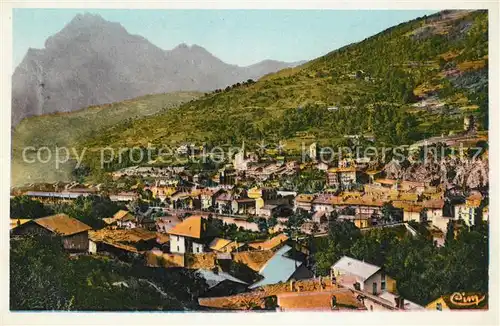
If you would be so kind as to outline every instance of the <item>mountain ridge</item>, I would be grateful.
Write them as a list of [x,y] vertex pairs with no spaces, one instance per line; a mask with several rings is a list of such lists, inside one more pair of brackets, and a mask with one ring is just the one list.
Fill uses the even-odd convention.
[[130,34],[120,23],[107,21],[100,16],[86,13],[77,15],[57,33],[46,39],[44,49],[29,48],[21,63],[16,67],[12,76],[12,121],[13,127],[25,117],[55,112],[66,112],[93,105],[106,104],[149,94],[183,91],[210,91],[250,79],[257,79],[266,74],[298,64],[275,61],[271,63],[264,61],[248,66],[241,66],[225,63],[201,46],[182,43],[170,50],[165,50],[155,45],[142,36]]

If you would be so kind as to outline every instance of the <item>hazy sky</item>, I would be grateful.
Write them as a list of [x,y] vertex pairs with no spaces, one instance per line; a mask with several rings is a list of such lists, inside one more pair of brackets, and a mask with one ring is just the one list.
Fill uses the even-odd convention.
[[318,57],[344,45],[364,39],[389,27],[437,11],[411,10],[134,10],[50,9],[13,9],[13,65],[18,66],[29,48],[43,48],[46,39],[59,31],[78,13],[88,12],[101,15],[104,19],[120,23],[132,34],[137,34],[146,38],[154,44],[164,49],[171,49],[180,43],[195,44],[202,46],[225,62],[232,64],[247,65],[266,59],[289,61],[308,60]]

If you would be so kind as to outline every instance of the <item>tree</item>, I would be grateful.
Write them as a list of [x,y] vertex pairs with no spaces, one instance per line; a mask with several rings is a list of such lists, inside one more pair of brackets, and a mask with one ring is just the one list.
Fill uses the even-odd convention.
[[445,66],[447,62],[441,55],[439,58],[439,65],[440,69],[443,69]]
[[34,200],[27,196],[16,196],[10,200],[10,217],[15,218],[34,219],[46,216],[52,214],[52,210],[39,201]]
[[147,189],[143,191],[140,191],[140,194],[143,200],[147,201],[151,201],[155,199],[154,198],[151,190],[149,189]]
[[277,217],[273,215],[267,222],[268,227],[271,228],[275,226],[276,224],[277,226],[278,220],[277,222]]
[[450,219],[447,224],[447,229],[445,237],[445,246],[451,246],[454,242],[455,238],[454,229],[454,224],[452,220]]
[[55,213],[64,213],[72,217],[80,220],[84,223],[96,229],[102,228],[104,225],[103,218],[113,216],[121,207],[109,199],[109,197],[92,195],[85,197],[81,196],[70,203],[57,203],[52,205],[51,208]]
[[384,203],[381,210],[382,215],[382,219],[385,223],[389,223],[393,221],[393,212],[395,208],[394,207],[391,203]]
[[313,247],[317,249],[313,254],[314,258],[313,269],[317,274],[327,276],[333,263],[334,263],[344,255],[349,254],[349,248],[362,236],[359,230],[351,221],[342,221],[334,220],[330,222],[329,229],[329,233],[328,237],[314,238],[315,243]]
[[22,238],[11,240],[10,268],[10,309],[15,310],[64,310],[117,311],[186,310],[198,308],[197,298],[208,289],[206,281],[194,272],[188,270],[154,269],[139,265],[133,265],[83,256],[78,259],[70,259],[62,247],[62,242],[60,237],[27,235]]
[[268,227],[266,219],[262,218],[259,218],[258,223],[257,221],[258,227],[260,232],[267,232]]
[[428,210],[427,208],[423,208],[420,213],[419,215],[420,219],[420,222],[427,222],[427,216]]

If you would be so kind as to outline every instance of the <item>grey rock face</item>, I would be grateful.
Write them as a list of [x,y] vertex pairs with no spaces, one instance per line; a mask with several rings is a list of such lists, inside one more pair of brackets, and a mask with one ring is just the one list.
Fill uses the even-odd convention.
[[452,188],[457,186],[463,188],[474,189],[482,187],[487,187],[489,184],[489,168],[488,159],[461,157],[447,158],[438,162],[434,161],[429,161],[425,163],[419,162],[414,163],[405,168],[393,161],[387,164],[384,169],[388,178],[399,179],[413,181],[434,181],[445,186],[445,188]]
[[154,45],[143,37],[129,34],[119,23],[108,22],[98,15],[84,14],[78,15],[59,32],[46,40],[45,49],[29,49],[23,60],[15,70],[12,79],[12,122],[14,126],[25,117],[56,112],[67,112],[89,106],[124,100],[142,95],[178,91],[207,91],[225,87],[249,79],[257,79],[266,74],[296,65],[296,64],[268,60],[246,67],[226,64],[198,45],[189,46],[182,44],[171,50],[166,51]]

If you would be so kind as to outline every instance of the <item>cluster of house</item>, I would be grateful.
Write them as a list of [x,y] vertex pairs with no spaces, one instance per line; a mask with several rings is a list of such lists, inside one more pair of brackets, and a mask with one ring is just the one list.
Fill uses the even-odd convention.
[[185,171],[185,166],[178,166],[156,167],[151,167],[131,166],[115,171],[111,174],[114,179],[118,179],[121,177],[128,176],[149,177],[154,178],[171,179]]
[[[200,306],[216,310],[246,310],[261,309],[281,311],[415,311],[427,309],[440,311],[453,309],[488,309],[486,294],[460,292],[442,296],[425,305],[420,305],[406,299],[397,293],[395,280],[387,275],[383,267],[373,265],[348,256],[344,256],[331,266],[330,276],[325,278],[319,277],[311,277],[301,278],[298,274],[281,273],[286,267],[280,268],[275,263],[272,258],[266,265],[275,265],[274,270],[269,272],[276,277],[273,284],[267,283],[258,283],[248,287],[246,291],[228,296],[223,295],[203,297],[198,299]],[[279,277],[282,281],[277,281]]]
[[[367,170],[363,163],[342,160],[338,167],[330,168],[324,163],[317,163],[317,168],[327,171],[327,183],[334,187],[318,193],[310,194],[279,190],[272,186],[219,185],[210,187],[187,183],[182,185],[159,180],[141,190],[151,192],[152,197],[161,202],[160,206],[173,210],[181,210],[210,212],[235,218],[234,223],[247,229],[258,230],[257,224],[242,221],[250,216],[267,219],[276,218],[277,223],[270,232],[278,232],[284,229],[289,216],[301,209],[311,215],[311,219],[302,226],[302,233],[313,233],[326,229],[328,218],[334,213],[340,219],[352,221],[358,228],[367,228],[396,220],[403,222],[416,221],[420,222],[427,221],[437,230],[445,233],[449,221],[459,221],[467,227],[477,224],[479,220],[487,221],[489,217],[488,196],[477,190],[473,190],[466,194],[451,195],[441,188],[430,183],[391,179],[383,177],[383,171]],[[58,191],[28,191],[24,194],[40,200],[73,200],[80,196],[86,196],[98,193],[98,187],[87,188],[74,184]],[[139,199],[138,189],[133,189],[127,192],[110,193],[110,200],[125,203]],[[237,154],[235,166],[246,165],[248,159],[242,154]],[[354,184],[360,184],[356,189],[350,188]]]
[[[409,301],[397,294],[395,280],[385,273],[384,268],[345,256],[332,265],[329,278],[316,277],[308,267],[308,249],[282,233],[275,235],[267,240],[244,242],[219,237],[205,216],[192,216],[182,219],[165,220],[161,232],[149,231],[132,223],[133,216],[125,211],[120,211],[106,221],[107,227],[97,230],[65,214],[61,214],[30,220],[11,220],[11,235],[14,239],[29,234],[58,235],[61,239],[64,249],[73,254],[109,255],[126,261],[132,257],[142,259],[147,266],[158,268],[185,268],[195,270],[207,283],[209,289],[197,299],[201,308],[220,310],[246,310],[261,309],[281,311],[320,310],[342,311],[347,310],[375,311],[379,310],[460,309],[487,309],[486,295],[465,293],[446,294],[424,306]],[[235,272],[235,266],[239,268],[239,272]]]
[[[11,197],[20,195],[24,195],[43,202],[52,202],[71,201],[76,199],[79,197],[86,197],[94,195],[99,195],[102,191],[101,184],[82,184],[75,182],[56,182],[54,183],[44,183],[32,184],[18,188],[14,188],[11,192]],[[126,191],[120,191],[110,194],[109,196],[112,201],[125,203],[133,201],[139,198],[139,195],[135,189],[130,189]]]
[[467,226],[473,226],[480,220],[488,221],[488,210],[487,197],[477,191],[471,191],[467,196],[463,195],[447,199],[443,190],[423,182],[416,182],[385,179],[375,179],[373,183],[364,185],[364,191],[347,191],[336,194],[325,193],[317,194],[298,194],[295,198],[295,207],[308,211],[330,213],[336,210],[339,214],[338,218],[352,220],[360,228],[368,227],[377,224],[379,220],[384,214],[384,207],[390,207],[390,214],[402,217],[402,222],[414,221],[421,222],[428,221],[440,229],[445,231],[449,220],[456,221],[461,220]]

